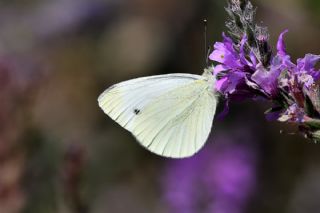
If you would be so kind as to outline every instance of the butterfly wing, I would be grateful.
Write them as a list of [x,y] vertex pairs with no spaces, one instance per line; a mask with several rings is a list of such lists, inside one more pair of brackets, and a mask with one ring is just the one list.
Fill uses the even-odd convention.
[[174,158],[181,158],[190,156],[197,152],[205,143],[211,130],[213,118],[216,110],[217,101],[212,89],[213,85],[203,76],[187,74],[170,74],[139,78],[127,81],[114,85],[101,94],[98,99],[99,105],[107,115],[133,134],[141,144],[149,150],[159,155]]

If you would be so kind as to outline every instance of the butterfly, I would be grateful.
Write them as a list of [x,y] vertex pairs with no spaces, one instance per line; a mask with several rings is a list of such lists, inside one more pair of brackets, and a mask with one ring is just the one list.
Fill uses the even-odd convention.
[[150,151],[161,156],[173,158],[184,158],[192,156],[203,147],[210,133],[218,101],[218,93],[214,90],[215,78],[210,69],[205,69],[203,75],[185,74],[169,74],[138,78],[122,82],[114,85],[105,90],[98,98],[98,104],[105,113],[124,128],[132,133],[140,144]]

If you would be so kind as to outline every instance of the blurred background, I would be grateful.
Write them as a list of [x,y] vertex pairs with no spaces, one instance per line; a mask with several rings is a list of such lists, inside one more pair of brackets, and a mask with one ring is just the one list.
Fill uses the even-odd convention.
[[[231,110],[225,120],[215,120],[212,133],[205,147],[194,157],[182,160],[165,159],[150,153],[139,145],[131,134],[107,117],[97,105],[97,97],[105,89],[115,83],[137,77],[169,73],[190,73],[201,74],[205,64],[203,19],[208,18],[208,40],[210,45],[220,40],[226,18],[224,10],[227,1],[215,0],[76,0],[31,0],[27,1],[1,0],[0,7],[0,213],[10,213],[23,212],[32,213],[138,212],[176,212],[181,213],[206,212],[221,213],[270,212],[311,213],[320,212],[320,146],[297,135],[287,134],[295,131],[295,127],[265,121],[263,112],[267,109],[268,103],[245,102],[231,105]],[[271,43],[275,45],[279,33],[287,27],[290,31],[286,38],[288,50],[294,58],[301,57],[306,53],[320,53],[320,0],[254,0],[254,4],[258,7],[257,22],[268,26],[271,36]]]

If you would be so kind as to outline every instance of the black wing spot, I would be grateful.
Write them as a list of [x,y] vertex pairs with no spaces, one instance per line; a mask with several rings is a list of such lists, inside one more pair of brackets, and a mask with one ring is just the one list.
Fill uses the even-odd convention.
[[137,116],[140,112],[140,110],[138,109],[134,109],[134,112]]

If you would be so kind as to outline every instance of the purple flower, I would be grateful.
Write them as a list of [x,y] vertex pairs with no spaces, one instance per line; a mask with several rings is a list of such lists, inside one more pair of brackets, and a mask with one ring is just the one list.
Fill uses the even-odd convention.
[[219,42],[215,43],[213,52],[208,56],[211,60],[217,63],[213,70],[213,74],[217,80],[214,88],[226,99],[226,103],[225,109],[222,114],[224,116],[228,111],[230,101],[237,101],[251,98],[268,100],[272,102],[273,108],[267,112],[267,120],[276,120],[284,122],[292,122],[300,124],[305,124],[307,119],[315,118],[320,120],[320,106],[319,102],[320,94],[319,84],[320,76],[320,70],[315,66],[320,60],[320,55],[306,54],[304,58],[298,59],[296,63],[291,62],[291,57],[287,52],[284,38],[288,30],[284,30],[279,36],[277,44],[277,53],[273,56],[267,43],[269,36],[265,33],[259,33],[255,39],[256,43],[248,42],[247,35],[242,35],[242,40],[237,39],[233,40],[227,36],[223,34],[223,42]]
[[292,102],[288,108],[284,110],[284,112],[280,113],[278,120],[284,122],[289,122],[302,123],[308,118],[308,114],[305,110],[306,99],[309,98],[314,109],[320,111],[319,104],[318,85],[316,85],[320,77],[320,71],[315,68],[315,66],[320,60],[320,55],[306,54],[304,58],[300,58],[297,60],[297,64],[292,63],[289,55],[287,55],[283,38],[284,34],[288,31],[285,31],[280,35],[277,47],[278,51],[278,56],[282,62],[281,68],[284,72],[284,73],[279,80],[279,86],[282,90],[286,92],[288,97],[291,98]]
[[223,42],[216,42],[214,46],[214,50],[209,57],[211,60],[220,63],[214,67],[213,73],[218,79],[215,86],[217,91],[226,96],[233,99],[241,100],[250,96],[250,98],[253,93],[249,90],[253,89],[248,85],[248,78],[247,76],[253,73],[257,65],[257,61],[252,51],[249,58],[246,58],[245,45],[247,40],[246,36],[243,37],[240,44],[236,47],[231,38],[223,34]]
[[[320,60],[320,56],[318,55],[307,54],[304,59],[298,59],[297,65],[291,62],[291,58],[286,51],[286,46],[284,41],[284,37],[288,30],[284,30],[280,35],[277,44],[277,55],[273,56],[270,67],[265,67],[260,63],[259,63],[252,50],[246,50],[247,37],[245,35],[237,46],[229,37],[223,34],[223,42],[217,42],[214,46],[214,51],[210,54],[209,58],[219,64],[214,67],[213,73],[218,78],[215,86],[217,91],[230,99],[241,100],[247,98],[262,97],[272,100],[278,97],[279,93],[279,88],[283,88],[288,89],[289,83],[295,81],[295,85],[291,83],[291,89],[298,91],[298,88],[293,88],[296,86],[309,88],[311,86],[320,78],[320,71],[315,69],[315,65]],[[288,75],[280,76],[283,72],[287,72]]]
[[291,58],[287,51],[285,41],[285,36],[288,32],[287,29],[280,33],[276,47],[276,51],[274,55],[269,44],[269,36],[267,28],[254,24],[254,11],[250,1],[232,1],[226,9],[230,15],[230,19],[226,24],[232,39],[223,33],[223,41],[215,43],[213,52],[208,56],[214,63],[213,74],[216,79],[215,88],[225,100],[226,104],[225,109],[222,114],[224,116],[228,111],[230,102],[248,99],[259,100],[267,100],[272,104],[272,108],[267,111],[267,119],[298,123],[300,131],[309,137],[320,141],[320,69],[316,66],[320,59],[320,55],[308,54],[294,62]]
[[[245,207],[249,198],[253,191],[255,186],[255,170],[256,158],[252,147],[244,144],[238,145],[232,144],[232,139],[224,138],[217,138],[213,146],[202,151],[194,157],[177,161],[169,161],[163,181],[164,198],[169,208],[173,212],[182,212],[186,213],[201,212],[234,213],[238,213],[245,212]],[[248,141],[247,137],[244,141]]]
[[314,80],[315,81],[319,80],[320,76],[320,70],[316,70],[315,66],[320,60],[320,55],[306,54],[306,56],[297,60],[297,72],[310,75]]
[[[247,38],[246,36],[243,37],[239,45],[235,45],[229,37],[223,35],[224,39],[222,43],[218,41],[214,46],[214,50],[209,57],[212,60],[219,63],[214,69],[214,75],[217,76],[216,89],[218,91],[226,97],[237,100],[242,100],[247,98],[251,98],[259,96],[265,98],[271,98],[277,96],[278,92],[278,78],[281,72],[285,68],[280,56],[273,59],[269,69],[263,67],[261,63],[257,63],[258,61],[253,51],[251,50],[246,50]],[[284,55],[285,52],[284,47],[281,47]],[[283,35],[281,37],[282,40]]]
[[289,74],[289,78],[297,78],[300,84],[301,84],[306,87],[310,87],[315,81],[319,80],[320,76],[320,71],[315,69],[315,65],[320,61],[320,55],[306,54],[304,58],[299,58],[297,61],[297,65],[291,62],[290,57],[287,53],[286,50],[286,46],[284,40],[284,35],[289,31],[287,30],[286,30],[280,34],[279,39],[277,45],[277,55],[280,60],[282,64],[281,69],[283,70],[287,70]]
[[300,108],[297,104],[292,104],[280,117],[278,120],[282,122],[291,122],[300,123],[304,122],[305,118],[305,114],[304,109]]

